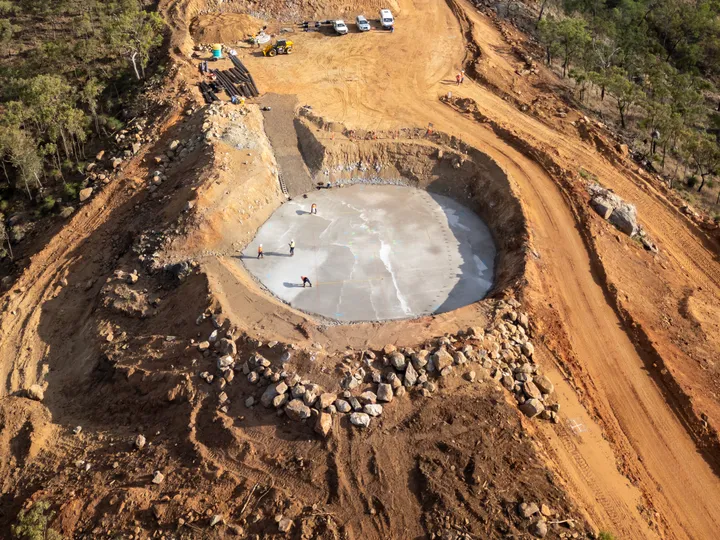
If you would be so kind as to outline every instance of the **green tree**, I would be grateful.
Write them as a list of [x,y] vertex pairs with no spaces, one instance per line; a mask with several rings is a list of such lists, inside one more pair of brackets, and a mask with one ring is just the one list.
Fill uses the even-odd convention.
[[96,133],[100,133],[100,130],[98,114],[98,97],[104,89],[104,87],[96,78],[91,77],[84,85],[80,92],[81,101],[87,106],[92,116],[95,126]]
[[13,25],[9,19],[4,18],[0,20],[0,46],[5,46],[9,44],[12,40],[15,34],[19,29],[18,27]]
[[705,185],[708,177],[716,174],[720,165],[720,150],[715,139],[706,133],[694,132],[688,136],[686,144],[686,150],[689,157],[694,166],[697,173],[700,177],[701,181],[697,191],[700,192]]
[[627,78],[627,74],[624,69],[614,66],[609,69],[607,74],[603,80],[609,94],[615,99],[621,122],[622,128],[626,128],[626,122],[627,114],[630,108],[643,98],[644,94],[637,84]]
[[111,45],[121,51],[122,55],[127,57],[131,62],[137,79],[139,80],[144,77],[144,71],[148,64],[150,51],[162,43],[162,31],[164,24],[160,16],[156,13],[150,13],[143,11],[135,0],[121,0],[119,4],[119,10],[111,20],[107,28]]

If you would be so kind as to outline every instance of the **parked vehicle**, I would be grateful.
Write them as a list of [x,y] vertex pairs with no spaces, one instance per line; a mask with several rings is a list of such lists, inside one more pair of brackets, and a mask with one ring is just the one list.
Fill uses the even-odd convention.
[[263,55],[273,57],[279,54],[291,54],[293,50],[293,42],[289,40],[281,39],[272,44],[268,44],[263,51]]
[[385,29],[389,29],[389,30],[393,29],[394,25],[394,17],[389,9],[380,9],[380,18],[381,26]]
[[347,26],[343,20],[334,20],[333,23],[333,27],[336,32],[340,35],[344,35],[348,33],[348,31],[349,31]]
[[372,28],[371,27],[367,19],[362,15],[358,15],[356,18],[356,24],[359,31],[362,32],[368,31]]

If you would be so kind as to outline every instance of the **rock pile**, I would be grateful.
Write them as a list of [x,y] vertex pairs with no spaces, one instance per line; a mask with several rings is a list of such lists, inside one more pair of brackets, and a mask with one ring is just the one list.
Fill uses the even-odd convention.
[[637,221],[637,215],[635,206],[626,202],[610,190],[603,187],[596,183],[592,183],[587,186],[591,196],[590,205],[602,218],[608,221],[621,231],[631,237],[637,237],[643,245],[646,250],[658,253],[658,248],[642,227]]
[[[249,384],[264,388],[259,400],[254,396],[245,396],[244,403],[248,409],[259,405],[298,422],[309,423],[317,433],[327,438],[333,429],[335,416],[349,415],[349,424],[366,429],[396,399],[406,395],[428,397],[436,392],[441,379],[462,375],[470,384],[476,381],[493,381],[512,393],[521,411],[529,418],[539,417],[557,423],[559,406],[552,398],[554,386],[546,376],[539,373],[534,360],[535,348],[530,338],[532,332],[528,315],[517,311],[519,303],[511,299],[498,302],[492,324],[485,328],[470,328],[454,335],[437,338],[418,349],[401,348],[388,345],[381,351],[345,351],[343,361],[343,372],[338,389],[328,390],[289,371],[287,363],[280,360],[273,363],[258,351],[263,345],[255,339],[245,341],[254,351],[244,363],[238,359],[238,348],[232,333],[223,331],[224,320],[213,315],[214,329],[207,339],[196,344],[197,350],[206,358],[214,354],[215,374],[205,371],[199,373],[200,378],[218,387],[218,409],[227,413],[231,402],[224,388],[238,376],[246,379]],[[272,349],[282,359],[298,347],[273,343]],[[210,316],[204,313],[198,319],[198,325]]]

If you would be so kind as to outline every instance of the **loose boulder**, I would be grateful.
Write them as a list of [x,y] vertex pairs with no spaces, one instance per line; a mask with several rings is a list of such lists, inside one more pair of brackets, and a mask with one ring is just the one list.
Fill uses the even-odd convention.
[[290,401],[285,408],[285,411],[289,418],[296,421],[301,421],[306,419],[311,416],[311,411],[309,407],[304,404],[304,402],[298,399],[293,399],[295,400]]
[[32,384],[27,391],[28,398],[38,401],[43,401],[44,397],[44,391],[41,386],[37,384]]

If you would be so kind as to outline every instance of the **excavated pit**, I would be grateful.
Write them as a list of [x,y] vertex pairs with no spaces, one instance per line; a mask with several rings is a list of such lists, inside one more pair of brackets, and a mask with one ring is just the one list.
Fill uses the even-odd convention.
[[[270,293],[296,309],[341,322],[377,321],[414,318],[451,311],[500,293],[517,284],[524,271],[527,237],[523,213],[504,172],[483,153],[441,134],[428,135],[416,131],[358,139],[355,133],[327,137],[330,130],[337,134],[337,128],[307,114],[295,121],[300,153],[317,185],[332,186],[307,193],[282,204],[258,231],[253,241],[246,245],[240,258],[244,266]],[[303,287],[302,276],[307,276],[314,287]],[[295,240],[295,254],[290,256],[289,243]],[[257,258],[259,244],[263,246],[264,258]],[[318,214],[311,214],[311,204],[317,204]]]

